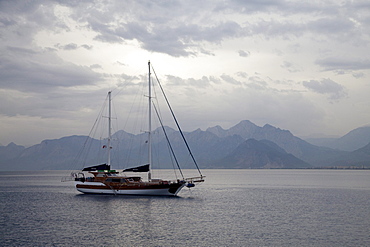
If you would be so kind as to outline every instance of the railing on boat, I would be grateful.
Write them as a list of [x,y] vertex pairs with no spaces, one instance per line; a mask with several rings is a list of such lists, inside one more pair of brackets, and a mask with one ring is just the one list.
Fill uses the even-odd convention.
[[205,176],[201,176],[199,177],[195,177],[187,178],[183,179],[187,182],[193,183],[197,183],[204,182],[204,180]]

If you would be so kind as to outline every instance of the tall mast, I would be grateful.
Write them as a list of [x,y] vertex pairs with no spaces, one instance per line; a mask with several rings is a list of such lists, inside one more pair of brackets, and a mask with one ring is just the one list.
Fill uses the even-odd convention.
[[151,114],[151,76],[150,65],[150,61],[148,61],[148,68],[149,70],[148,75],[148,79],[149,87],[148,85],[149,95],[148,94],[149,102],[149,107],[148,112],[149,110],[148,129],[149,127],[148,134],[148,158],[149,168],[148,177],[148,181],[151,181],[151,172],[150,168],[152,164],[152,144],[151,146],[152,140],[152,132],[151,127],[152,129],[151,122],[152,119]]
[[110,166],[111,160],[110,154],[111,148],[111,91],[109,91],[108,94],[108,114],[109,112],[108,119],[108,144],[107,146],[108,150],[107,165]]

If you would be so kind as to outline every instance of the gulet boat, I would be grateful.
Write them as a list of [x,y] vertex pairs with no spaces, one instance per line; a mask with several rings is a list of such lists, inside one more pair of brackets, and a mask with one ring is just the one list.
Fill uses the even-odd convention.
[[[185,187],[192,188],[198,183],[204,182],[205,176],[203,176],[197,164],[181,129],[178,123],[160,84],[159,85],[180,133],[198,172],[199,176],[195,177],[185,178],[178,163],[177,164],[181,177],[173,180],[161,179],[153,179],[151,176],[152,154],[152,112],[151,65],[148,61],[148,85],[149,83],[148,100],[149,107],[148,126],[149,130],[147,131],[148,137],[147,141],[148,147],[148,162],[147,164],[125,169],[120,172],[111,168],[112,131],[111,122],[112,117],[111,110],[111,90],[108,94],[108,132],[107,145],[103,145],[107,150],[107,159],[106,163],[87,167],[78,172],[71,173],[70,179],[74,181],[76,189],[80,192],[88,194],[100,194],[123,195],[140,195],[163,196],[175,196]],[[128,176],[126,174],[132,172],[137,174],[147,173],[147,179],[140,176]],[[175,155],[170,143],[169,146],[173,155]],[[167,134],[165,133],[166,139],[169,142]],[[164,126],[162,125],[163,132],[165,132]],[[177,162],[176,156],[175,161]]]

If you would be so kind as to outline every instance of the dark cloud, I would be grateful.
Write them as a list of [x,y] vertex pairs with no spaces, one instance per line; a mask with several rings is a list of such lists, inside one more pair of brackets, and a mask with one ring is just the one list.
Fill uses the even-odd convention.
[[22,54],[25,55],[37,54],[37,52],[31,49],[20,47],[7,46],[6,49],[7,50],[11,52],[17,56],[23,57],[22,56]]
[[303,86],[304,86],[314,92],[321,94],[326,94],[330,96],[330,99],[338,99],[346,96],[345,88],[341,85],[329,79],[323,79],[319,81],[315,80],[306,81],[302,82]]
[[[161,3],[151,4],[138,1],[108,1],[103,5],[97,1],[59,2],[28,2],[24,5],[22,1],[15,1],[14,6],[2,1],[2,7],[7,10],[8,14],[0,18],[0,23],[8,27],[12,26],[23,27],[30,36],[33,30],[42,28],[55,30],[59,27],[64,30],[68,29],[67,25],[55,16],[53,9],[58,4],[69,7],[71,11],[70,17],[74,18],[83,27],[88,27],[97,33],[95,39],[103,42],[114,43],[121,43],[127,40],[137,40],[143,48],[149,51],[164,53],[175,57],[184,56],[193,56],[199,53],[213,55],[212,51],[205,49],[203,42],[218,44],[224,40],[257,35],[262,35],[267,39],[278,36],[285,38],[299,37],[308,32],[327,36],[335,34],[337,39],[350,40],[363,38],[355,30],[363,27],[366,22],[364,15],[356,15],[353,10],[356,6],[352,5],[307,3],[280,1],[205,1],[201,3],[197,1],[184,2],[180,1],[165,1]],[[302,13],[313,17],[300,19],[272,18],[267,19],[263,18],[253,19],[250,15],[259,13],[273,13],[278,16],[286,16]],[[242,16],[238,23],[230,18],[217,19],[219,15],[231,16],[235,13]],[[58,48],[72,50],[81,47],[71,42]],[[246,56],[248,51],[239,51],[239,56]],[[87,45],[80,45],[86,49],[92,49]],[[27,24],[22,23],[23,19],[27,19]],[[337,10],[340,7],[342,11]],[[356,20],[357,24],[352,20]]]
[[298,21],[293,19],[283,20],[285,19],[279,19],[259,20],[258,22],[250,23],[249,27],[251,31],[250,36],[255,35],[263,35],[267,40],[275,37],[281,37],[285,39],[292,39],[306,35],[311,35],[313,39],[320,34],[323,38],[332,39],[343,42],[359,42],[364,39],[363,34],[359,33],[356,24],[346,16],[331,16],[317,19],[313,18],[313,19],[310,18]]
[[224,74],[220,76],[225,82],[235,85],[242,85],[242,83],[231,76]]
[[87,49],[85,50],[90,50],[94,47],[93,46],[85,44],[84,44],[82,45],[81,46],[81,47]]
[[59,49],[62,50],[76,50],[82,47],[83,48],[87,50],[90,50],[94,47],[86,44],[80,45],[80,46],[74,43],[70,43],[65,45],[60,45],[62,44],[58,43],[54,45],[54,47]]
[[330,17],[320,18],[316,20],[309,22],[307,26],[310,30],[315,32],[324,34],[333,33],[337,33],[342,35],[342,36],[349,32],[351,32],[355,26],[354,22],[350,20],[346,17],[340,16],[332,16],[334,17]]
[[112,31],[112,27],[99,25],[99,28],[95,29],[103,32],[107,35],[98,35],[97,39],[103,40],[103,37],[107,36],[108,38],[104,41],[113,42],[121,42],[124,40],[135,40],[139,41],[142,47],[147,50],[161,53],[165,53],[175,57],[182,56],[196,55],[199,52],[206,54],[213,54],[208,51],[204,50],[202,46],[202,42],[214,42],[218,43],[227,38],[239,37],[243,33],[243,28],[235,22],[229,21],[227,22],[217,23],[211,26],[204,26],[197,24],[177,23],[176,26],[167,25],[166,23],[149,23],[135,22],[123,23],[117,28]]
[[214,10],[218,12],[222,11],[223,12],[227,12],[231,11],[235,12],[239,12],[247,14],[262,12],[266,12],[275,11],[279,9],[283,9],[287,7],[289,3],[287,1],[283,0],[253,0],[249,1],[237,0],[229,0],[225,1],[221,1],[216,4]]
[[34,35],[41,30],[50,30],[55,31],[68,29],[67,25],[56,16],[54,12],[55,3],[52,1],[24,1],[17,0],[13,1],[0,1],[0,12],[1,16],[0,21],[2,28],[0,32],[3,38],[11,38],[18,43],[30,44]]
[[346,58],[330,57],[328,58],[320,59],[316,60],[316,64],[317,64],[325,69],[323,70],[330,71],[341,70],[348,71],[348,70],[352,71],[361,70],[365,70],[370,69],[370,60],[368,59],[356,59]]
[[26,92],[10,89],[5,93],[0,90],[0,104],[3,106],[0,114],[3,116],[17,117],[15,116],[33,117],[45,119],[55,118],[63,121],[82,118],[88,115],[91,119],[96,117],[97,111],[101,105],[106,94],[106,90],[62,90],[45,93],[43,92]]
[[[144,49],[177,57],[184,56],[193,56],[199,53],[213,55],[212,51],[205,49],[203,42],[218,44],[227,39],[259,35],[263,35],[267,40],[273,37],[293,38],[302,36],[307,33],[324,35],[331,39],[334,34],[336,40],[351,41],[363,39],[363,33],[356,30],[364,29],[369,20],[369,14],[357,14],[359,6],[366,9],[367,3],[342,4],[338,3],[305,3],[286,1],[263,1],[257,0],[251,1],[231,0],[229,1],[186,1],[166,1],[154,4],[138,1],[108,1],[103,4],[98,1],[71,1],[29,2],[15,1],[12,5],[3,0],[1,4],[8,14],[0,18],[0,23],[5,26],[18,26],[28,30],[29,35],[36,29],[44,28],[53,30],[57,28],[68,29],[66,24],[55,16],[53,9],[58,4],[69,7],[71,11],[70,17],[74,18],[83,27],[88,27],[97,33],[95,39],[103,42],[116,43],[121,43],[127,40],[137,40]],[[276,16],[293,16],[299,13],[307,16],[309,18],[251,18],[251,14],[259,13],[272,13]],[[63,49],[78,49],[78,45],[72,43],[59,47]],[[227,17],[237,13],[241,19],[237,22]],[[239,56],[246,56],[249,52],[239,51]],[[221,14],[226,16],[221,20],[217,17]],[[86,49],[92,49],[87,45],[81,45]],[[27,24],[22,23],[23,19],[27,19]]]
[[13,26],[17,24],[17,22],[9,17],[7,17],[1,16],[0,19],[0,26],[4,28],[5,27]]
[[74,43],[70,43],[65,45],[62,45],[58,43],[54,46],[57,48],[63,50],[74,50],[78,49],[78,45]]
[[34,50],[14,47],[10,47],[2,52],[5,54],[0,62],[0,88],[9,88],[27,92],[44,92],[56,89],[62,87],[71,87],[81,85],[92,85],[96,83],[101,79],[100,75],[94,72],[89,68],[82,66],[75,65],[71,63],[65,62],[56,56],[53,52],[49,52],[38,49],[39,50]]
[[249,51],[239,50],[238,52],[239,56],[243,57],[247,57],[251,54],[250,53]]

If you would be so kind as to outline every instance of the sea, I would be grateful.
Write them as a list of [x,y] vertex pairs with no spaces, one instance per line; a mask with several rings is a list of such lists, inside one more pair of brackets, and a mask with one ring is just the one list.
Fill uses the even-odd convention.
[[[85,195],[76,191],[72,182],[61,182],[62,177],[69,175],[69,171],[42,171],[0,172],[0,246],[7,246],[239,246],[370,246],[370,170],[246,170],[222,170],[202,170],[206,178],[205,182],[190,189],[184,188],[177,197],[170,197],[107,195]],[[162,172],[168,177],[171,170],[156,170],[155,174]],[[184,170],[185,174],[196,175],[196,170]]]

